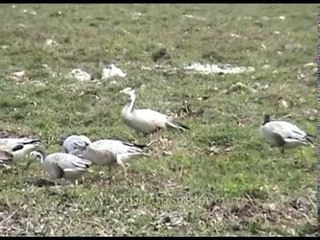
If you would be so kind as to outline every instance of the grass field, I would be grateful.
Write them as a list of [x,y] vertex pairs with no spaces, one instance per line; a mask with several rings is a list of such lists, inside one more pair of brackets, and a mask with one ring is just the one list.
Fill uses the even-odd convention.
[[[163,145],[159,141],[150,148],[151,157],[133,161],[128,169],[131,182],[126,182],[119,167],[113,170],[114,180],[108,180],[106,169],[93,166],[93,173],[85,174],[85,182],[76,187],[38,186],[31,183],[37,179],[48,178],[40,163],[34,161],[27,172],[21,167],[8,169],[0,168],[0,235],[64,235],[68,236],[85,235],[154,236],[273,235],[298,236],[315,235],[317,230],[316,197],[316,169],[317,157],[315,148],[303,147],[288,151],[283,155],[263,142],[258,131],[264,113],[270,113],[273,118],[288,120],[316,136],[317,109],[316,90],[316,5],[159,5],[30,5],[1,5],[0,57],[0,129],[2,136],[39,136],[45,142],[48,152],[60,151],[61,140],[71,134],[85,134],[93,140],[114,136],[141,143],[148,143],[153,137],[139,136],[121,121],[120,112],[127,98],[119,93],[124,87],[135,87],[137,92],[137,107],[148,107],[173,115],[192,129],[186,132],[167,131],[162,133]],[[183,71],[184,65],[198,62],[206,64],[228,64],[254,68],[253,72],[237,74],[193,74]],[[127,73],[127,77],[101,80],[101,62],[114,62]],[[95,81],[80,82],[68,75],[73,68],[79,68],[91,74]],[[12,72],[25,71],[23,77],[12,77]],[[56,42],[49,45],[48,38]]]

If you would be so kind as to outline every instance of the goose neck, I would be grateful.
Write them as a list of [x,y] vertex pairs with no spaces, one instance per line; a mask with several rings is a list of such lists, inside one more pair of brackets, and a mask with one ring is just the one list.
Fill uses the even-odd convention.
[[133,111],[135,104],[135,100],[136,98],[134,94],[133,94],[129,96],[131,97],[130,98],[129,101],[126,106],[125,105],[126,111],[127,113],[131,113]]

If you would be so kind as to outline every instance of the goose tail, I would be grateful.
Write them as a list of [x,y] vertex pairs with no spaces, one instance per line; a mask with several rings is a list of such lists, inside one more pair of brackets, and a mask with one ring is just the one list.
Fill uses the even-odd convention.
[[183,131],[191,129],[189,127],[181,123],[174,123],[169,121],[165,124],[167,124],[167,126],[173,128],[178,129]]
[[145,144],[133,143],[122,141],[122,145],[123,144],[130,147],[135,147],[141,150],[145,149],[144,148],[148,146],[148,145]]
[[150,146],[156,142],[158,141],[156,140],[152,140],[152,141],[146,144],[141,144],[133,143],[134,146],[142,149],[150,147]]
[[314,147],[313,142],[316,137],[313,135],[307,133],[306,139],[310,145]]
[[133,143],[133,146],[138,148],[143,149],[149,146],[145,144]]
[[187,126],[181,123],[178,123],[178,124],[180,128],[181,129],[186,130],[190,130],[190,127]]

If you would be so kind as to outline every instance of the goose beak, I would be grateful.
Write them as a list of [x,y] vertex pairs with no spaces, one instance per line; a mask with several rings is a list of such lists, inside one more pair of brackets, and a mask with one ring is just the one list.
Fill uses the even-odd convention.
[[130,87],[128,87],[120,91],[120,93],[130,94],[128,93],[135,90],[134,89]]

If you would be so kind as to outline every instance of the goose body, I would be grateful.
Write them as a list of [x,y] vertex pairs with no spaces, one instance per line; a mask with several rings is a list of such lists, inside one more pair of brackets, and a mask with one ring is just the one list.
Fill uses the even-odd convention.
[[0,139],[0,151],[5,152],[7,152],[7,154],[2,153],[3,156],[8,155],[6,156],[12,155],[12,159],[10,160],[17,161],[23,161],[25,158],[27,154],[36,149],[41,145],[41,143],[40,139],[22,138],[4,138]]
[[145,134],[149,134],[154,132],[160,129],[164,129],[171,128],[181,130],[183,131],[190,128],[182,124],[174,122],[170,117],[166,115],[148,108],[142,109],[134,109],[135,100],[136,98],[134,89],[126,88],[120,92],[129,95],[129,101],[123,108],[121,112],[121,116],[125,124],[130,127],[137,131]]
[[285,121],[271,121],[269,115],[266,115],[263,124],[260,128],[260,132],[262,136],[270,145],[275,146],[280,148],[283,153],[285,148],[293,148],[304,145],[308,145],[313,147],[312,138],[315,137],[310,134],[308,134],[293,124]]
[[142,150],[147,145],[142,145],[130,143],[124,141],[111,139],[103,139],[91,143],[84,152],[81,157],[89,160],[93,162],[94,164],[102,166],[108,166],[110,171],[112,165],[116,164],[120,165],[124,171],[125,177],[127,180],[127,174],[124,163],[125,161],[141,156],[149,156]]
[[38,151],[34,151],[30,153],[30,158],[35,158],[40,160],[44,167],[51,177],[55,179],[59,179],[63,178],[72,181],[79,179],[88,169],[92,163],[88,160],[80,158],[74,155],[66,153],[53,153],[46,156],[45,153]]
[[91,143],[91,140],[87,137],[83,135],[71,135],[66,138],[63,143],[63,151],[66,153],[76,153],[76,152],[85,150],[87,146]]

